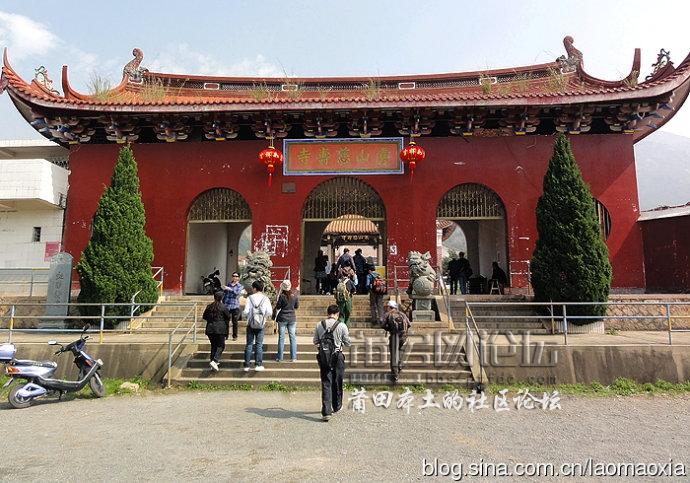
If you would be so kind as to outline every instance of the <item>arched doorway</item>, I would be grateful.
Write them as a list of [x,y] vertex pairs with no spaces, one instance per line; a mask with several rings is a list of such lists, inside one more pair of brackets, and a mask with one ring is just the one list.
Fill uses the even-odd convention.
[[248,204],[240,194],[233,190],[225,188],[214,188],[201,193],[193,202],[189,210],[187,221],[187,233],[185,275],[185,293],[199,293],[201,276],[206,275],[216,268],[221,272],[221,280],[226,281],[228,274],[238,269],[242,262],[243,255],[251,247],[251,212]]
[[[319,249],[323,249],[325,254],[329,257],[329,265],[335,261],[343,248],[349,247],[353,253],[355,247],[370,248],[369,254],[376,266],[385,266],[385,207],[378,193],[370,186],[359,179],[348,177],[336,177],[320,184],[311,191],[304,203],[302,213],[302,230],[301,289],[303,293],[313,293],[315,285],[314,261]],[[325,234],[326,229],[335,219],[341,219],[337,226],[331,225],[338,233]],[[372,223],[377,233],[367,227]]]
[[437,207],[437,240],[439,260],[443,258],[443,253],[460,251],[463,247],[475,275],[481,275],[489,279],[492,273],[492,262],[496,261],[508,273],[506,225],[505,209],[502,201],[494,191],[480,184],[467,183],[455,186],[444,195]]

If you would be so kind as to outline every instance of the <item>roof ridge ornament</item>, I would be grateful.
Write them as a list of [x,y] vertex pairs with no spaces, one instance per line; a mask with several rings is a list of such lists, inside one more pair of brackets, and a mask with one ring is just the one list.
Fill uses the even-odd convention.
[[673,68],[673,63],[670,57],[670,51],[661,48],[657,56],[657,61],[652,64],[652,72],[644,80],[648,80],[654,77],[658,73],[662,70],[669,64]]
[[48,76],[48,72],[46,66],[40,65],[35,71],[35,75],[34,80],[47,91],[58,96],[60,95],[59,91],[55,90],[53,87],[53,82]]
[[559,65],[562,73],[567,73],[576,71],[578,67],[581,67],[583,63],[583,53],[574,46],[574,41],[573,37],[568,35],[563,40],[564,47],[568,55],[567,57],[563,55],[557,58],[556,61]]
[[123,71],[123,77],[127,77],[130,82],[137,83],[143,83],[143,78],[145,74],[149,72],[148,69],[140,67],[140,65],[143,59],[143,51],[138,48],[134,48],[132,52],[134,58],[124,66]]

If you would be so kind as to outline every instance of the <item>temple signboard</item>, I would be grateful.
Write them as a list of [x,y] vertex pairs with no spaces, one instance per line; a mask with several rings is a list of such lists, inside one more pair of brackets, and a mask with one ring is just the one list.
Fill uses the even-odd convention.
[[403,174],[403,164],[399,157],[403,144],[402,137],[391,138],[364,139],[352,138],[338,139],[284,140],[284,158],[283,175],[366,175]]

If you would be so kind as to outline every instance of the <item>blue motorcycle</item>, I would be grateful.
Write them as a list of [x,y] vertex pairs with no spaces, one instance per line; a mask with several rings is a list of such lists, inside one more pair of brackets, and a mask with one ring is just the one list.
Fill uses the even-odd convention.
[[103,367],[103,362],[88,355],[84,350],[89,336],[84,335],[90,326],[86,325],[79,339],[65,346],[53,340],[49,341],[48,345],[59,345],[60,349],[56,351],[55,356],[70,351],[74,356],[74,364],[79,368],[79,378],[76,382],[51,378],[58,367],[57,362],[49,361],[15,360],[16,347],[12,344],[6,344],[0,345],[0,362],[6,365],[5,371],[9,379],[3,388],[10,386],[15,381],[25,381],[11,388],[8,398],[10,404],[13,408],[20,409],[29,407],[35,399],[52,394],[58,394],[60,400],[67,393],[79,391],[88,384],[94,396],[101,398],[105,395],[105,390],[99,370]]

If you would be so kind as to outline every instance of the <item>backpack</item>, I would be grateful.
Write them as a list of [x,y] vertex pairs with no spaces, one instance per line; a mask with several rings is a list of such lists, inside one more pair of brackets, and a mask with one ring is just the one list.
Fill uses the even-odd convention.
[[402,312],[396,311],[389,323],[389,330],[400,335],[404,338],[407,336],[408,324],[406,318]]
[[387,292],[386,282],[381,278],[379,277],[376,277],[373,282],[372,285],[372,291],[376,294],[385,295]]
[[335,294],[335,298],[336,302],[341,303],[346,302],[350,297],[350,293],[347,287],[347,279],[343,279],[338,282],[336,287]]
[[258,307],[254,305],[254,300],[250,297],[247,302],[251,304],[248,320],[248,327],[254,329],[264,329],[266,322],[266,316],[260,309],[263,304],[266,297],[264,296],[261,300]]
[[329,329],[326,324],[326,320],[322,320],[321,324],[325,332],[319,340],[318,353],[317,357],[319,362],[322,366],[326,366],[332,369],[335,367],[337,360],[337,352],[334,335],[334,332],[340,321],[336,321],[334,325]]

